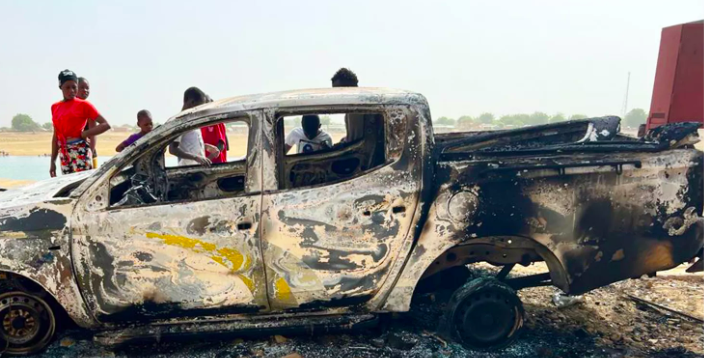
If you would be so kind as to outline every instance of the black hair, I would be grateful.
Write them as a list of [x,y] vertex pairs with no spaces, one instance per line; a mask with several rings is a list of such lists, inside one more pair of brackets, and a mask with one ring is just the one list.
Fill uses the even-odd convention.
[[77,82],[79,83],[86,82],[90,82],[84,77],[78,77]]
[[309,129],[309,132],[312,132],[316,131],[320,128],[320,124],[321,124],[319,116],[315,114],[311,114],[313,115],[303,115],[301,121],[301,126],[304,130]]
[[340,68],[334,75],[331,79],[333,83],[337,82],[344,87],[356,87],[358,84],[358,78],[354,72],[346,68]]
[[65,82],[70,81],[77,81],[78,79],[77,75],[72,71],[67,69],[62,71],[58,74],[59,86],[60,88]]
[[144,110],[140,110],[137,114],[137,117],[138,123],[141,116],[146,116],[150,118],[152,117],[152,116],[149,110],[143,109]]
[[197,87],[189,87],[184,93],[184,103],[191,101],[201,104],[207,102],[208,96],[201,90]]

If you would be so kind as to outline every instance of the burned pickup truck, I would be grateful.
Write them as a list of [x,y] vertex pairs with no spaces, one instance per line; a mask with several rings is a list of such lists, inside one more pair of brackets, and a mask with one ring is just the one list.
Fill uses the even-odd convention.
[[[702,246],[703,154],[691,147],[698,140],[696,129],[685,124],[662,127],[639,140],[620,135],[618,117],[602,117],[504,131],[434,134],[427,102],[420,94],[389,89],[337,88],[274,93],[225,99],[182,112],[141,139],[94,172],[64,176],[0,194],[0,335],[7,343],[7,352],[17,354],[36,352],[49,343],[59,322],[68,321],[98,331],[94,339],[109,345],[141,338],[198,333],[320,331],[373,324],[380,313],[408,311],[415,291],[438,277],[451,282],[467,264],[484,262],[503,267],[497,277],[459,282],[448,303],[440,332],[472,348],[490,348],[510,343],[523,324],[523,309],[515,290],[548,283],[574,295],[620,280],[671,268],[694,257]],[[247,141],[246,156],[211,166],[169,166],[165,150],[177,136],[218,123],[242,130]],[[286,154],[286,119],[308,114],[342,115],[346,123],[344,140],[317,151]],[[525,265],[544,260],[550,272],[516,279],[508,274],[515,264]]]

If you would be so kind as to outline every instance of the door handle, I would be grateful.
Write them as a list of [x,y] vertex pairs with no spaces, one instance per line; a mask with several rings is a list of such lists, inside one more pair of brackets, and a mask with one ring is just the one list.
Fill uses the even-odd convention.
[[252,224],[248,222],[243,222],[238,224],[237,225],[237,229],[241,231],[246,230],[248,230],[252,228]]
[[406,208],[405,206],[396,206],[392,208],[392,213],[396,214],[405,212]]

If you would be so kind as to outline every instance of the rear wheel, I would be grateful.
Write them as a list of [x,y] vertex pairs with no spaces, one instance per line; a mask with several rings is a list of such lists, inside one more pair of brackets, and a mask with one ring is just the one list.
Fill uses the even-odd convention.
[[504,347],[515,340],[523,325],[524,315],[524,310],[521,302],[514,290],[507,285],[493,278],[481,277],[471,281],[457,290],[450,299],[441,329],[453,339],[472,349],[494,349]]
[[5,353],[16,355],[24,355],[37,352],[46,347],[53,337],[56,326],[54,313],[49,304],[39,297],[22,292],[17,291],[0,294],[0,340],[7,342]]
[[467,266],[461,265],[463,266],[455,266],[437,273],[420,281],[415,291],[416,293],[421,294],[440,291],[443,290],[450,290],[453,292],[464,285],[471,278],[472,274]]

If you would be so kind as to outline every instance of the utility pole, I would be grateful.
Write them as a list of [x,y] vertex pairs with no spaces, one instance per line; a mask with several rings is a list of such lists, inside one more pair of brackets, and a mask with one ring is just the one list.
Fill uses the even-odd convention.
[[628,110],[628,98],[629,94],[630,78],[630,72],[629,70],[627,80],[627,84],[624,98],[622,112],[622,118],[625,118],[626,115]]

